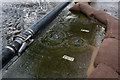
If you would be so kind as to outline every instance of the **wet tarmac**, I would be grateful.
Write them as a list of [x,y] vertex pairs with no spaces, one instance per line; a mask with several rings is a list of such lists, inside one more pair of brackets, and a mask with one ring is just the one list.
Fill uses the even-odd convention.
[[[119,17],[119,15],[120,11],[118,2],[95,2],[91,3],[91,6],[99,10],[102,10],[106,12],[114,17],[118,19]],[[119,1],[119,3],[120,3],[120,2]]]
[[[61,77],[66,78],[66,77],[73,78],[82,78],[86,77],[86,72],[90,63],[91,58],[92,50],[88,45],[99,46],[101,42],[104,37],[104,31],[102,27],[102,26],[105,27],[101,23],[94,21],[91,20],[81,13],[75,12],[72,13],[67,10],[69,9],[66,9],[56,20],[58,21],[53,23],[55,23],[52,27],[51,29],[50,29],[41,37],[27,50],[25,52],[14,64],[5,71],[4,76],[5,77],[15,77],[13,78],[20,77],[38,77],[36,78],[42,77],[57,78]],[[76,60],[72,61],[66,60],[62,58],[65,54],[66,55],[74,58]],[[86,32],[82,30],[87,30],[90,32]],[[11,72],[15,71],[14,72],[14,73]]]
[[[104,29],[104,25],[99,22],[93,21],[91,20],[83,14],[82,13],[74,12],[72,13],[68,11],[67,7],[61,14],[54,22],[54,24],[51,29],[50,29],[42,36],[27,50],[25,52],[19,59],[4,72],[3,73],[3,77],[10,78],[28,78],[32,77],[39,78],[43,77],[46,78],[85,78],[88,67],[90,63],[92,52],[92,50],[89,45],[96,46],[100,46],[101,42],[104,37],[105,33]],[[12,42],[13,37],[26,29],[45,14],[47,12],[53,8],[55,8],[53,7],[59,3],[46,3],[43,3],[47,5],[46,9],[44,6],[42,9],[39,3],[28,3],[24,4],[20,3],[6,3],[2,4],[2,6],[6,6],[1,9],[3,10],[2,17],[2,26],[3,32],[2,30],[3,38],[3,42],[4,46],[10,42],[11,40]],[[62,58],[65,54],[66,55],[74,58],[74,61],[72,61],[66,60]],[[86,32],[86,30],[88,31],[90,32]],[[48,5],[48,4],[49,4],[49,8]]]

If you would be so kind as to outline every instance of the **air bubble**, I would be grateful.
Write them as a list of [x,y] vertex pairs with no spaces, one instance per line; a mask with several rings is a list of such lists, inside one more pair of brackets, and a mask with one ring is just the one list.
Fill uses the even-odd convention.
[[83,48],[87,47],[87,41],[79,37],[74,37],[70,39],[67,44],[69,46],[67,47],[74,48]]
[[51,48],[55,48],[62,47],[63,46],[65,42],[66,34],[65,32],[59,32],[51,31],[49,32],[44,36],[40,39],[40,44],[46,47]]

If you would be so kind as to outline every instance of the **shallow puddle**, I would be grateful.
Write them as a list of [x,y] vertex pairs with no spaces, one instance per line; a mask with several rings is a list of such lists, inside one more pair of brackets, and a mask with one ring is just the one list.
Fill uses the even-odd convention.
[[[95,46],[99,46],[103,38],[104,38],[105,32],[103,27],[105,26],[100,23],[100,22],[90,20],[87,16],[79,12],[75,12],[71,13],[72,12],[69,12],[62,14],[62,18],[60,15],[57,21],[54,21],[55,24],[42,36],[33,44],[29,47],[19,59],[11,66],[5,71],[3,76],[5,77],[20,78],[18,77],[26,78],[33,77],[42,78],[40,77],[49,78],[85,78],[88,67],[90,65],[90,61],[92,53],[92,48],[91,50],[90,45]],[[72,60],[63,58],[66,54],[70,59],[70,57],[74,58],[73,62]]]

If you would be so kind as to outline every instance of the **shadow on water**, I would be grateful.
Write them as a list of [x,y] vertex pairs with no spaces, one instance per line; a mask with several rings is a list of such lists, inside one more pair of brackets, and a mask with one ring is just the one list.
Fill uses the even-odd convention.
[[[102,24],[96,21],[93,21],[91,20],[83,14],[79,12],[72,12],[74,13],[69,12],[63,16],[57,21],[55,23],[50,30],[49,30],[42,36],[33,44],[32,44],[30,48],[28,48],[25,52],[16,62],[16,63],[11,66],[6,72],[4,76],[7,77],[34,77],[41,78],[39,77],[56,78],[80,78],[85,78],[88,67],[89,66],[92,53],[92,49],[88,46],[90,45],[95,46],[99,46],[101,42],[104,37],[104,29]],[[65,54],[66,55],[74,58],[74,61],[70,61],[62,58]],[[16,75],[16,76],[13,75],[17,74]],[[14,70],[14,74],[13,72]]]

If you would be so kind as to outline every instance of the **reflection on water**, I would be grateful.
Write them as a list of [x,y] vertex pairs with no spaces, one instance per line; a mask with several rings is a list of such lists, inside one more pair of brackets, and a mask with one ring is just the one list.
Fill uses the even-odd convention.
[[[100,44],[100,43],[104,37],[104,31],[102,27],[100,26],[105,26],[100,23],[95,21],[90,20],[90,19],[81,13],[75,13],[67,12],[69,13],[65,13],[64,16],[60,17],[58,21],[56,22],[55,23],[49,31],[48,31],[42,36],[33,44],[31,45],[29,49],[27,49],[23,55],[16,61],[16,63],[11,66],[7,71],[4,76],[4,77],[35,77],[40,78],[38,77],[51,78],[62,78],[60,77],[67,78],[65,77],[74,78],[85,78],[87,69],[90,63],[91,56],[92,52],[92,49],[88,46],[90,45],[95,46],[99,46]],[[62,58],[65,54],[66,55],[74,58],[75,60],[71,62]],[[80,30],[82,29],[89,30],[89,32],[87,33],[83,31]],[[14,70],[14,74],[13,72]]]

